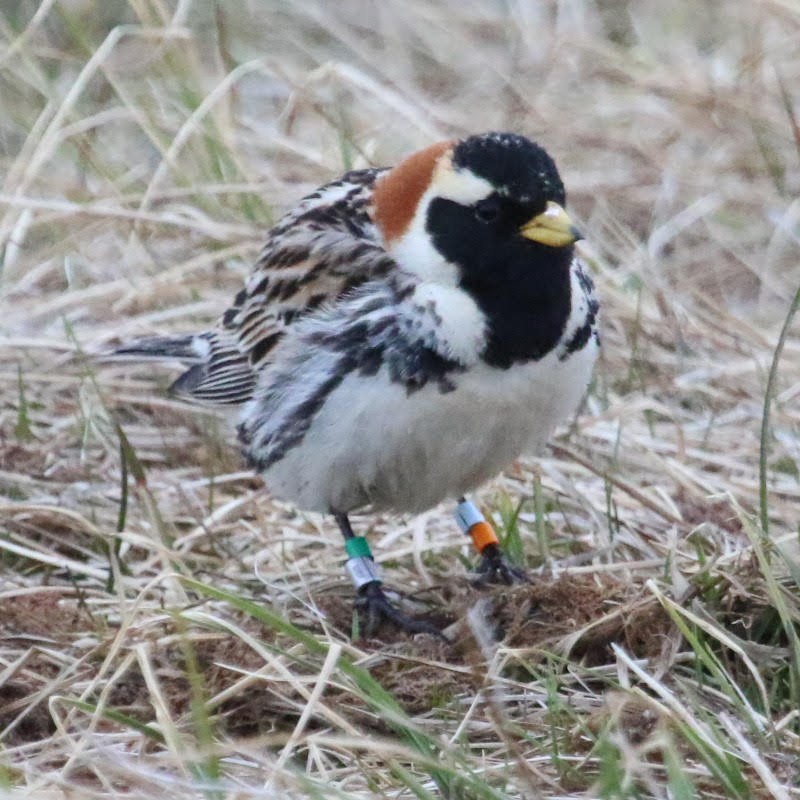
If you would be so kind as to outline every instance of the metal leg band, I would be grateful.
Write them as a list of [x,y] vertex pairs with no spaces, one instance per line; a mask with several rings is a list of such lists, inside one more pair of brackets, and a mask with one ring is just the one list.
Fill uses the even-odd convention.
[[371,557],[364,556],[350,557],[345,564],[346,570],[356,590],[360,589],[367,584],[374,582],[382,582],[375,563]]

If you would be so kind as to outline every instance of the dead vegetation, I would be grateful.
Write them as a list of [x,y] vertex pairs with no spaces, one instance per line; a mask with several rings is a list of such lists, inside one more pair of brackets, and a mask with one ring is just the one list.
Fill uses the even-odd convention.
[[[0,11],[0,303],[0,791],[15,797],[170,797],[792,798],[800,781],[800,545],[800,333],[791,316],[800,283],[799,9],[791,3],[441,3],[113,2],[11,0]],[[270,223],[306,191],[352,165],[387,163],[441,136],[490,129],[516,129],[542,141],[559,161],[603,303],[604,353],[584,409],[541,459],[518,463],[477,498],[538,578],[531,586],[479,591],[468,580],[469,551],[444,507],[412,519],[362,518],[389,582],[415,610],[448,627],[456,644],[395,636],[353,642],[353,613],[337,533],[330,521],[274,502],[240,461],[229,419],[168,399],[169,372],[97,359],[108,345],[138,334],[196,329],[214,319],[239,287]]]

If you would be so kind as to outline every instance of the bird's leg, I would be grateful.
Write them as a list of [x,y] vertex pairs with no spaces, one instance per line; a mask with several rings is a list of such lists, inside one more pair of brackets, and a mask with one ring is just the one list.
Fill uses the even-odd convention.
[[462,532],[470,536],[475,548],[482,556],[477,569],[478,573],[477,583],[504,583],[508,585],[517,582],[530,582],[524,570],[509,563],[503,553],[495,531],[474,504],[463,497],[459,500],[455,515]]
[[362,611],[366,613],[366,624],[363,629],[365,636],[373,636],[383,619],[408,633],[429,633],[441,638],[446,638],[436,627],[429,623],[411,618],[405,615],[391,603],[384,593],[381,586],[382,582],[366,539],[355,535],[346,513],[334,513],[334,517],[343,535],[348,556],[346,570],[358,594],[355,605],[360,617]]

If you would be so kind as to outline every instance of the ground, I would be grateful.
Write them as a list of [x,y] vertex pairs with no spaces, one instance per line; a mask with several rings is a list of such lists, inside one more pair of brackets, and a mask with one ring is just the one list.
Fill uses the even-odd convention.
[[[800,329],[795,318],[800,282],[800,58],[800,11],[793,3],[654,2],[319,2],[11,0],[0,8],[0,372],[0,796],[182,798],[788,798],[800,796]],[[392,588],[410,610],[444,626],[452,642],[382,631],[360,639],[333,521],[277,502],[240,459],[231,418],[176,401],[165,391],[176,370],[106,361],[101,354],[136,335],[196,330],[213,322],[239,288],[272,222],[308,190],[354,166],[387,164],[439,138],[493,129],[519,131],[545,145],[561,166],[570,212],[587,236],[580,246],[601,296],[603,351],[585,404],[540,457],[522,460],[475,495],[513,555],[534,578],[529,585],[488,589],[472,585],[473,558],[446,505],[415,517],[357,516]]]

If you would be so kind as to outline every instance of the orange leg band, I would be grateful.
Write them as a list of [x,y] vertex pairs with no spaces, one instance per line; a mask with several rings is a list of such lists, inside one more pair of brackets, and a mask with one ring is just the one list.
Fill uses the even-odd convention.
[[485,521],[480,521],[472,525],[468,531],[474,546],[479,553],[482,553],[485,548],[491,544],[498,545],[499,541],[495,532],[490,524]]

